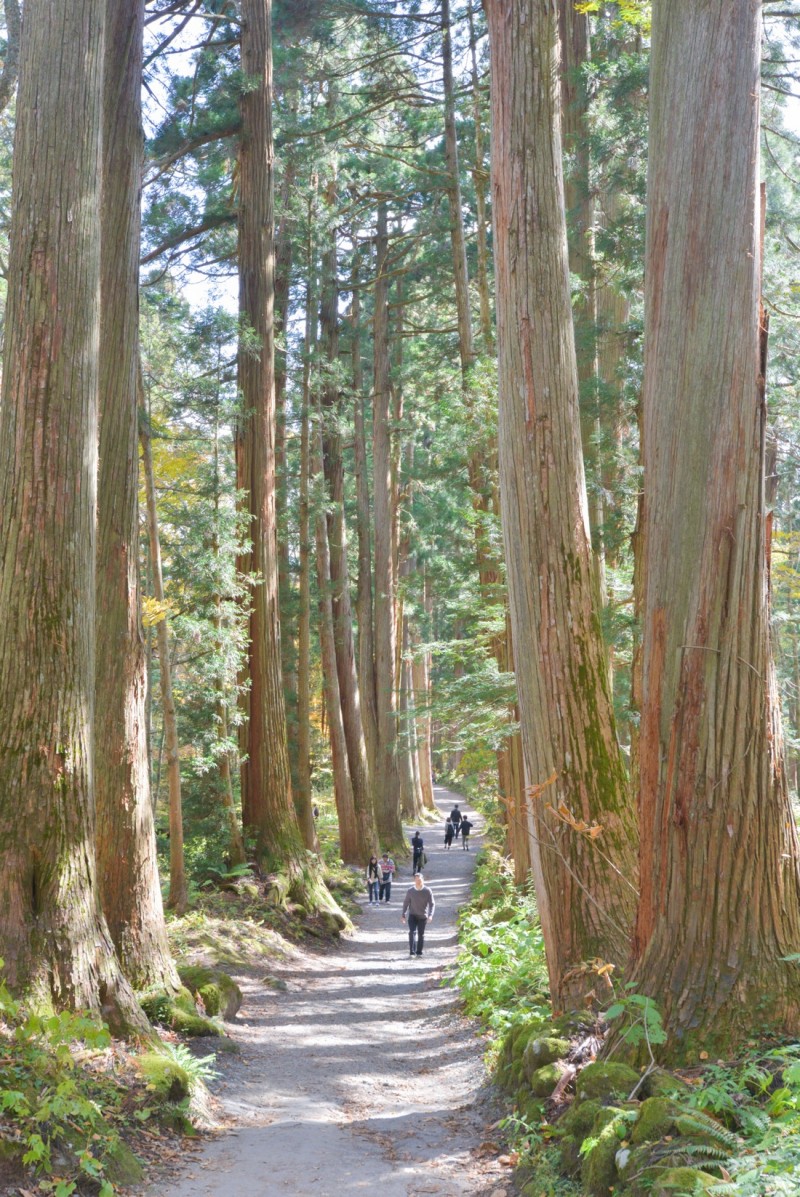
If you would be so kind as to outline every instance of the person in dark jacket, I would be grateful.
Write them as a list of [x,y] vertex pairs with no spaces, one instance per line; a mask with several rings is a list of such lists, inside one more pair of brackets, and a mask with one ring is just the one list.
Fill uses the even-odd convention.
[[414,835],[411,840],[413,852],[412,874],[416,874],[423,867],[424,842],[419,830],[416,830]]
[[469,835],[473,825],[466,815],[461,822],[460,829],[462,837],[462,845],[464,850],[469,850]]
[[435,902],[433,894],[429,887],[425,885],[423,875],[419,872],[414,875],[414,885],[407,890],[402,910],[401,920],[404,924],[408,914],[409,956],[422,956],[423,950],[425,929],[428,921],[432,921],[435,908]]
[[453,824],[456,837],[459,832],[460,824],[462,820],[462,816],[458,804],[455,804],[450,814],[450,819]]

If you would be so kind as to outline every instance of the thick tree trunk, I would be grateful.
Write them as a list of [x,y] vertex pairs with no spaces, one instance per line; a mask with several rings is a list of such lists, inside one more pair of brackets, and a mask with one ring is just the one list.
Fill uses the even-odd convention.
[[[180,748],[172,684],[172,674],[167,617],[164,613],[157,623],[157,642],[169,795],[170,865],[170,881],[167,905],[178,913],[184,913],[188,902],[185,870],[180,767]],[[165,601],[157,514],[156,493],[148,418],[144,413],[140,425],[140,437],[143,458],[150,554],[154,598],[162,609]]]
[[382,846],[395,848],[403,842],[400,814],[400,779],[396,753],[396,630],[395,626],[396,578],[393,561],[391,396],[389,376],[387,251],[388,243],[387,208],[382,201],[378,209],[377,254],[374,325],[373,446],[373,476],[375,556],[374,621],[376,704],[378,738],[375,785],[375,803],[377,824]]
[[[536,835],[542,846],[538,894],[555,1008],[581,1001],[593,983],[581,965],[597,956],[616,964],[625,963],[635,903],[636,832],[623,761],[616,739],[598,615],[599,598],[592,560],[579,433],[578,390],[566,250],[559,109],[557,1],[486,0],[492,55],[492,172],[499,347],[501,496],[510,601],[526,769],[533,789],[530,800]],[[580,824],[603,826],[601,835],[593,839]]]
[[665,1020],[670,1058],[684,1058],[700,1046],[714,1053],[734,1051],[758,1029],[796,1034],[800,1014],[798,967],[781,958],[800,949],[800,884],[797,837],[787,795],[776,689],[770,650],[763,469],[766,425],[764,394],[766,335],[760,324],[759,82],[760,6],[748,0],[661,1],[653,11],[643,410],[644,509],[643,686],[640,750],[641,892],[635,939],[635,977],[641,991],[657,997]]
[[447,191],[450,214],[450,231],[458,325],[458,333],[462,372],[466,376],[475,359],[472,325],[469,298],[469,284],[461,196],[453,80],[450,0],[441,0],[442,22],[442,50],[445,140],[445,158],[448,178]]
[[413,651],[412,668],[412,683],[413,687],[418,748],[419,776],[423,805],[427,810],[436,811],[436,806],[433,793],[433,777],[431,747],[430,686],[428,654],[422,650],[419,631],[415,625],[411,627],[411,646]]
[[[289,754],[293,791],[298,780],[297,743],[297,647],[290,630],[293,625],[288,616],[293,607],[287,512],[286,405],[287,357],[285,341],[291,279],[294,238],[291,220],[291,196],[296,183],[297,163],[289,145],[279,199],[280,214],[275,234],[275,276],[274,291],[275,337],[279,347],[275,357],[275,396],[276,418],[275,452],[276,484],[276,531],[278,547],[278,571],[282,635],[281,644]],[[293,97],[289,107],[296,113],[297,102]]]
[[105,0],[27,0],[21,46],[0,432],[0,702],[3,721],[3,751],[0,755],[0,952],[9,989],[41,1004],[100,1012],[117,1032],[148,1026],[121,971],[100,905],[96,873],[94,784],[96,500],[97,491],[98,363],[101,270],[98,231],[101,211],[103,80]]
[[472,0],[468,0],[467,9],[470,37],[471,82],[473,98],[473,116],[475,136],[475,162],[472,174],[475,191],[476,209],[477,276],[482,347],[483,353],[490,357],[494,356],[495,350],[488,268],[489,260],[487,231],[486,198],[488,175],[484,162],[483,119],[477,59],[477,43]]
[[123,971],[136,988],[176,986],[180,983],[168,947],[158,869],[147,750],[146,700],[147,684],[144,639],[140,613],[138,512],[138,279],[140,186],[143,149],[140,106],[144,3],[107,0],[104,75],[104,148],[101,223],[101,307],[99,377],[100,410],[97,545],[97,654],[94,763],[97,813],[97,863],[101,902]]
[[[228,854],[232,866],[246,863],[247,856],[242,833],[238,820],[233,792],[232,767],[232,754],[228,743],[229,735],[227,688],[224,671],[220,670],[216,683],[216,708],[218,751],[218,777],[222,804],[228,824],[229,832]],[[222,595],[220,589],[219,518],[220,505],[218,424],[215,419],[214,447],[215,488],[214,492],[215,526],[213,537],[213,548],[215,564],[214,624],[218,657],[220,660],[223,650],[223,632]]]
[[590,58],[589,14],[578,11],[573,0],[559,0],[559,29],[561,52],[560,80],[561,84],[562,141],[565,156],[564,199],[567,218],[569,269],[581,282],[581,293],[573,305],[583,461],[587,478],[590,526],[601,586],[601,595],[605,601],[603,529],[604,514],[598,445],[600,428],[597,383],[597,360],[596,343],[597,309],[594,258],[594,204],[590,181],[590,159],[587,124],[588,98],[583,71]]
[[[325,350],[328,371],[322,389],[322,445],[327,513],[327,540],[334,641],[339,695],[360,848],[367,850],[367,859],[375,843],[370,780],[356,665],[347,552],[344,473],[341,435],[339,431],[340,393],[338,374],[339,345],[338,326],[338,300],[336,236],[332,230],[330,245],[323,258],[323,290],[320,314],[320,331]],[[331,207],[336,196],[332,188],[329,193]]]
[[298,873],[304,851],[292,799],[281,664],[276,517],[274,334],[273,309],[274,277],[271,14],[271,0],[242,0],[242,70],[252,85],[241,96],[242,127],[239,180],[239,306],[242,322],[250,329],[257,344],[244,341],[239,350],[238,377],[243,407],[240,454],[249,489],[252,545],[251,569],[259,577],[253,593],[249,663],[250,686],[247,737],[248,764],[243,776],[243,808],[256,835],[258,860],[264,868]]
[[315,302],[313,280],[314,267],[311,234],[312,202],[309,202],[309,241],[307,259],[306,305],[302,393],[299,502],[299,584],[297,698],[298,736],[297,763],[298,781],[296,807],[306,849],[319,851],[319,844],[313,815],[312,796],[310,740],[310,674],[311,670],[310,649],[311,610],[310,597],[310,546],[309,483],[311,467],[310,422],[311,387],[311,358],[315,337]]
[[358,569],[356,599],[356,611],[358,635],[358,680],[369,775],[374,786],[377,775],[377,746],[378,742],[374,655],[371,533],[371,518],[361,352],[360,297],[360,259],[357,245],[354,249],[352,277],[353,287],[351,310],[352,332],[352,373],[354,400],[354,453],[356,484],[356,510],[358,545]]
[[319,597],[319,633],[324,692],[326,704],[334,788],[334,796],[337,812],[341,858],[347,863],[358,864],[368,859],[374,850],[370,841],[361,844],[343,719],[336,654],[333,608],[331,595],[330,558],[327,523],[325,511],[326,499],[323,475],[321,415],[318,409],[313,471],[320,484],[315,522],[316,534],[317,574]]

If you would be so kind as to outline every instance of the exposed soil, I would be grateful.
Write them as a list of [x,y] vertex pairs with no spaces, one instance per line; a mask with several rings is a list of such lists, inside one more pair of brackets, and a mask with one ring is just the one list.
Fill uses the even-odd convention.
[[424,956],[409,958],[407,933],[400,921],[401,904],[410,880],[410,867],[402,864],[389,906],[368,907],[365,894],[356,934],[330,953],[297,952],[277,970],[279,989],[254,975],[237,975],[246,1000],[230,1031],[241,1052],[217,1057],[222,1078],[212,1086],[223,1107],[226,1129],[191,1149],[147,1189],[147,1197],[276,1197],[341,1197],[362,1193],[387,1197],[480,1195],[505,1197],[514,1191],[509,1166],[499,1162],[494,1123],[502,1113],[494,1102],[482,1062],[483,1048],[474,1023],[459,1014],[457,992],[444,983],[457,954],[455,914],[468,897],[482,822],[477,815],[468,853],[458,843],[445,852],[441,826],[454,800],[467,807],[461,796],[436,788],[443,821],[423,830],[427,855],[426,880],[434,891],[437,912],[427,928]]

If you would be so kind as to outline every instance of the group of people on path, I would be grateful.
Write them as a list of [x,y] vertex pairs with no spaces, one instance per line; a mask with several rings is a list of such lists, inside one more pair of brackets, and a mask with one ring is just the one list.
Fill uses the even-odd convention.
[[444,847],[449,850],[454,840],[461,834],[463,850],[469,850],[469,836],[473,825],[467,816],[461,813],[458,804],[455,804],[445,823],[444,834]]
[[[406,892],[401,913],[401,921],[408,924],[409,956],[421,956],[423,952],[425,931],[428,921],[432,921],[435,908],[435,899],[432,891],[425,882],[422,870],[427,861],[422,833],[417,829],[411,839],[413,884]],[[391,897],[391,887],[397,871],[395,863],[387,851],[379,858],[373,854],[370,858],[366,872],[369,905],[389,904]],[[461,813],[457,803],[445,822],[445,848],[449,848],[460,833],[464,850],[469,850],[469,835],[473,825],[467,816]]]

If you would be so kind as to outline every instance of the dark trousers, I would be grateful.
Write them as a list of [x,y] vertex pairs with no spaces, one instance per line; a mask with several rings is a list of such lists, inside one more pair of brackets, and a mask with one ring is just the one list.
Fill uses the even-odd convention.
[[384,900],[389,901],[391,896],[391,878],[385,881],[381,880],[379,890],[379,900]]
[[421,868],[422,864],[423,849],[414,848],[412,869],[414,874]]
[[414,954],[415,948],[415,936],[416,938],[416,954],[422,954],[423,950],[425,928],[427,921],[426,917],[419,917],[410,912],[408,916],[409,946],[410,952]]

